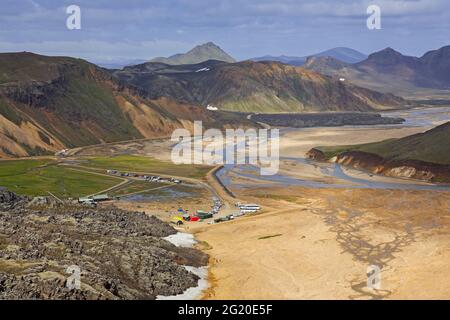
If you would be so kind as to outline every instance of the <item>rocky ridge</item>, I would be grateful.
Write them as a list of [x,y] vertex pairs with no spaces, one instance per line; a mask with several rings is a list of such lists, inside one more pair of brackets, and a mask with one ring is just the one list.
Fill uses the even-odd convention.
[[[184,264],[197,267],[207,264],[208,257],[196,249],[176,247],[162,238],[177,232],[170,225],[144,213],[123,211],[113,207],[90,209],[77,205],[53,203],[49,206],[4,190],[0,192],[0,299],[153,299],[158,295],[175,295],[197,285],[198,277],[185,269]],[[66,272],[68,267],[76,265],[81,271],[81,289],[69,289],[66,284],[70,275]]]

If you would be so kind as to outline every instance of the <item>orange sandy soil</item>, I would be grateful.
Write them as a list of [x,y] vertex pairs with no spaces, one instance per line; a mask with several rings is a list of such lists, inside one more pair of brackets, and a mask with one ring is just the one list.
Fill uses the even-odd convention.
[[[450,275],[447,270],[450,259],[450,216],[449,212],[450,192],[383,190],[310,189],[293,187],[244,192],[240,195],[247,201],[258,202],[264,206],[266,212],[256,216],[240,218],[235,221],[205,227],[196,231],[196,238],[201,241],[200,246],[211,256],[210,273],[211,288],[204,295],[205,299],[431,299],[450,299]],[[369,264],[381,267],[381,290],[366,289],[367,278],[366,271]]]

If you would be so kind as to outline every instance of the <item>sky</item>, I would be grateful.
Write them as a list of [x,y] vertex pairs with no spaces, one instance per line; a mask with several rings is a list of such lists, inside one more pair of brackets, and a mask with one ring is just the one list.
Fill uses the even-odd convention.
[[[59,55],[79,57],[95,62],[109,62],[131,60],[145,60],[187,51],[196,45],[212,41],[238,60],[267,55],[304,56],[336,47],[350,47],[367,54],[389,47],[408,55],[422,56],[425,52],[450,44],[450,1],[446,0],[263,0],[55,0],[0,0],[0,52],[28,51],[48,55]],[[81,10],[81,30],[69,30],[65,24],[69,15],[65,12],[69,5],[78,5]],[[378,5],[381,10],[381,30],[368,30],[366,23],[368,16],[366,10],[369,5]]]

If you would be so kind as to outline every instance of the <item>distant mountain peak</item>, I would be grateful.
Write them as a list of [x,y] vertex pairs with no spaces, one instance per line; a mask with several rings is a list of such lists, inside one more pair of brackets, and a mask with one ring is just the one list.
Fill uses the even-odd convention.
[[405,58],[413,58],[415,57],[406,56],[401,53],[390,47],[388,47],[384,49],[377,52],[375,52],[369,55],[368,59],[375,57],[386,57]]
[[209,49],[214,49],[223,51],[219,46],[212,42],[206,42],[208,43],[201,44],[196,46],[189,51],[188,52],[200,50]]
[[312,57],[308,57],[305,63],[304,67],[311,70],[321,73],[326,74],[326,70],[330,68],[330,69],[337,70],[343,68],[349,64],[329,56],[310,56]]
[[416,63],[418,59],[414,57],[406,56],[390,47],[388,47],[380,51],[370,54],[366,61],[361,62],[361,64],[368,64],[366,63],[372,64],[374,63],[378,65],[394,65],[407,64]]
[[288,64],[299,66],[303,65],[309,57],[319,57],[328,56],[346,63],[357,63],[366,59],[367,55],[356,50],[350,48],[344,47],[337,47],[325,51],[310,55],[301,57],[295,57],[282,55],[277,57],[268,55],[261,57],[250,59],[256,61],[265,61],[270,60],[277,61]]
[[196,46],[198,47],[210,47],[221,48],[213,42],[210,41],[210,42],[205,43],[201,45]]
[[212,42],[208,42],[203,44],[195,46],[194,48],[183,54],[176,54],[168,58],[161,57],[151,60],[151,62],[158,62],[165,63],[171,65],[194,64],[201,63],[205,61],[212,60],[222,61],[232,63],[237,61],[228,54],[219,46]]

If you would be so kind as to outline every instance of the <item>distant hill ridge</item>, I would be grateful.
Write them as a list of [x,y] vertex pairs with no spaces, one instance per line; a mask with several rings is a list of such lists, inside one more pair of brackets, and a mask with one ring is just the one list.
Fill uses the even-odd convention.
[[303,66],[310,57],[331,57],[346,63],[356,63],[362,61],[367,58],[367,55],[356,50],[350,48],[344,47],[339,47],[331,49],[325,51],[310,55],[301,57],[287,56],[271,56],[269,55],[261,57],[249,59],[255,61],[276,61],[296,66]]

